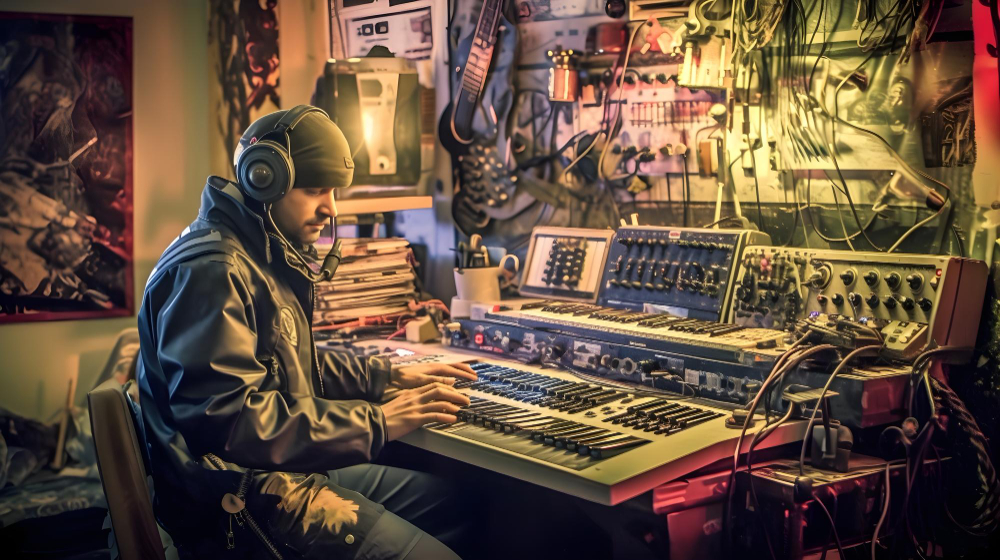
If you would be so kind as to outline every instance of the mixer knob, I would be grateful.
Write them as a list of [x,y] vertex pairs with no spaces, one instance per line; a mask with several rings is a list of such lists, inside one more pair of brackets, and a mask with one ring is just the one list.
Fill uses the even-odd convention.
[[874,309],[877,308],[880,303],[880,300],[877,294],[873,293],[866,299],[866,302],[870,308]]
[[877,270],[870,270],[864,274],[864,278],[865,282],[870,286],[874,286],[878,284],[880,276]]
[[611,356],[607,354],[604,354],[600,356],[599,362],[601,366],[605,367],[609,367],[612,360]]
[[613,279],[609,280],[609,285],[613,286],[617,286],[619,285],[619,281],[616,279]]
[[895,299],[904,309],[908,311],[914,309],[915,302],[912,298],[904,297],[906,296],[896,295]]
[[925,313],[931,311],[933,303],[930,299],[926,298],[921,298],[917,301],[919,306]]
[[901,278],[899,274],[895,272],[892,272],[885,277],[885,281],[891,290],[896,290],[900,284]]
[[559,344],[554,344],[546,347],[543,351],[543,355],[546,360],[555,360],[560,358],[565,352],[565,347]]
[[844,301],[844,298],[842,294],[838,293],[836,293],[831,297],[831,301],[832,301],[834,305],[839,306],[843,305]]
[[654,286],[654,288],[658,291],[664,291],[666,287],[664,284],[660,283],[656,283]]
[[650,282],[647,282],[643,284],[643,287],[648,290],[653,290],[654,288],[654,284]]
[[856,277],[856,273],[854,269],[848,269],[843,272],[839,275],[845,286],[851,286],[855,281]]
[[895,309],[897,301],[893,296],[886,296],[882,298],[882,302],[887,309]]
[[855,292],[850,292],[848,295],[848,299],[851,305],[855,307],[859,307],[862,303],[863,299],[861,295]]
[[817,300],[820,305],[825,306],[828,300],[827,296],[821,295],[817,295]]
[[660,238],[659,237],[658,242],[660,246],[665,246],[668,244],[668,240],[665,238]]
[[637,246],[641,246],[645,244],[647,239],[639,237],[635,239],[635,243]]
[[810,276],[807,282],[815,288],[820,289],[824,289],[829,283],[832,273],[832,269],[830,265],[826,263],[823,263],[815,266],[815,271]]
[[923,284],[924,278],[922,274],[918,273],[912,273],[906,277],[906,280],[909,285],[910,289],[914,292],[919,291]]
[[642,287],[642,283],[639,281],[632,281],[631,283],[631,287],[635,289],[641,289]]

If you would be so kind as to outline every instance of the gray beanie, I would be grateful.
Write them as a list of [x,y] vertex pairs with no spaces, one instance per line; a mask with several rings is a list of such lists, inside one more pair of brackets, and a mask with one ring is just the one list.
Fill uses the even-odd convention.
[[[339,127],[324,113],[314,111],[306,114],[288,135],[290,155],[295,168],[295,179],[292,188],[325,188],[330,187],[341,188],[350,186],[354,176],[354,164],[348,142]],[[261,117],[252,123],[242,135],[234,155],[234,166],[243,150],[274,130],[275,126],[288,111],[282,110]]]

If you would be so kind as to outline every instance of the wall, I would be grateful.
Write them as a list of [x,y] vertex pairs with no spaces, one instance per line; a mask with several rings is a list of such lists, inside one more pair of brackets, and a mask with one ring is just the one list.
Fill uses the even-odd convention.
[[[207,73],[203,64],[206,39],[206,9],[203,1],[103,0],[84,3],[67,0],[4,0],[4,10],[16,11],[125,16],[133,17],[133,138],[134,240],[136,307],[141,296],[142,286],[160,252],[195,215],[207,165],[207,106],[200,102],[207,86]],[[98,373],[119,331],[135,324],[135,318],[0,325],[0,405],[20,414],[47,420],[65,399],[67,369],[80,359],[80,395],[86,393]]]
[[[4,0],[2,10],[133,17],[134,120],[133,125],[134,242],[136,305],[137,310],[145,281],[162,250],[196,215],[202,186],[210,170],[210,108],[207,102],[210,71],[207,65],[207,4],[206,0],[96,0],[85,3],[69,0]],[[79,385],[76,396],[80,403],[98,375],[120,330],[135,326],[135,317],[115,319],[0,325],[0,406],[23,415],[44,420],[53,416],[64,403],[68,369],[79,366]],[[284,0],[279,3],[282,106],[307,103],[328,55],[327,4],[320,0]]]

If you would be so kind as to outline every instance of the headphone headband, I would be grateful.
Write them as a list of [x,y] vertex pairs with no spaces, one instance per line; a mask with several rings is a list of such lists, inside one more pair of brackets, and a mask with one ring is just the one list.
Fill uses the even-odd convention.
[[323,109],[308,105],[299,105],[288,110],[284,116],[277,122],[273,130],[276,131],[280,129],[289,132],[308,114],[312,112],[317,112],[328,118],[330,117]]

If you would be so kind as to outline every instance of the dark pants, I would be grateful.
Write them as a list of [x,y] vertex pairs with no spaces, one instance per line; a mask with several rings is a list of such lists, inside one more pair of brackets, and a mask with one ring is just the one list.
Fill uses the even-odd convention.
[[255,494],[247,504],[273,539],[295,556],[308,559],[356,559],[455,560],[459,558],[447,545],[455,546],[465,533],[464,526],[468,519],[459,504],[461,493],[442,479],[425,473],[392,467],[366,464],[331,471],[326,474],[263,473],[254,478]]

